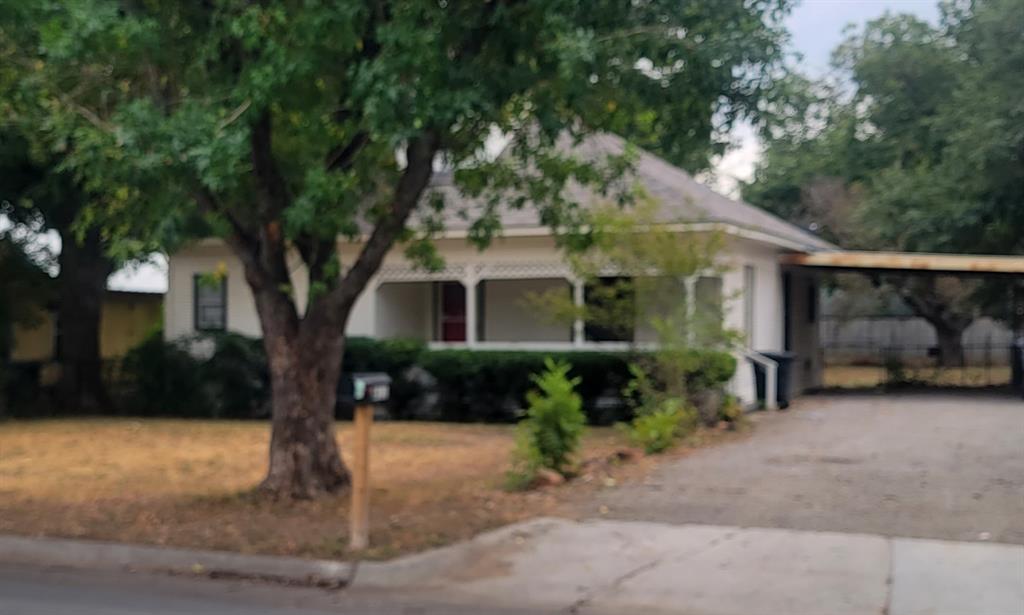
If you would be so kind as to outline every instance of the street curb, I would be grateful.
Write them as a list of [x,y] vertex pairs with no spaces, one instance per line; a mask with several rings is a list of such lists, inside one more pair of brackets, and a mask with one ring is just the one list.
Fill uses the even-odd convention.
[[122,570],[184,574],[217,578],[251,579],[285,584],[339,588],[349,585],[357,566],[353,563],[327,560],[313,560],[290,557],[247,555],[224,552],[135,545],[96,541],[0,535],[0,563],[7,564],[65,567],[95,570]]

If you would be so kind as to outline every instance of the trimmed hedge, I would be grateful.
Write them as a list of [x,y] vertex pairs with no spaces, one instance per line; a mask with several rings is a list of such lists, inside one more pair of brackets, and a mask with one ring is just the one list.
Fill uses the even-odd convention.
[[[543,371],[546,357],[571,364],[570,377],[580,377],[578,389],[589,423],[601,425],[631,419],[631,411],[620,395],[630,376],[628,365],[638,355],[620,352],[579,351],[563,352],[464,350],[428,350],[422,342],[410,340],[382,340],[354,337],[347,339],[343,372],[376,371],[389,373],[393,382],[389,413],[395,419],[427,419],[461,422],[512,422],[518,419],[528,390],[534,388],[530,376]],[[262,341],[234,334],[214,334],[177,342],[164,342],[157,334],[126,355],[121,368],[124,412],[132,415],[226,418],[262,418],[270,415],[270,384]],[[694,350],[694,364],[699,365],[688,384],[692,391],[719,387],[731,377],[736,367],[732,356],[723,352]],[[339,385],[338,417],[351,416],[352,404],[345,377]],[[189,350],[207,350],[203,359]]]
[[569,376],[581,378],[577,391],[583,399],[584,410],[591,424],[609,424],[626,416],[628,409],[619,394],[629,379],[629,357],[624,353],[605,353],[588,351],[547,353],[530,351],[459,350],[428,351],[421,357],[420,365],[437,380],[439,419],[449,421],[511,422],[517,420],[527,392],[533,387],[530,376],[543,371],[545,358],[568,362],[572,367]]
[[[519,351],[453,350],[425,351],[418,363],[437,380],[439,416],[440,420],[459,421],[511,422],[517,419],[527,391],[532,387],[530,376],[543,371],[545,358],[570,363],[570,377],[579,377],[581,381],[577,391],[583,399],[584,409],[591,424],[604,425],[632,418],[631,410],[621,396],[621,392],[630,379],[629,365],[638,355],[622,352],[576,351],[558,352]],[[730,354],[717,351],[693,350],[694,363],[703,367],[692,375],[688,387],[693,391],[721,386],[732,377],[736,366],[735,360]]]

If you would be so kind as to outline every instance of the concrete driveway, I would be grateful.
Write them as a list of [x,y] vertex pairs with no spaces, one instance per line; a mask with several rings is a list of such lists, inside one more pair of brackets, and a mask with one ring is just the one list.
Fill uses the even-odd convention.
[[890,536],[1024,544],[1024,402],[1016,398],[979,395],[934,394],[817,396],[802,398],[789,412],[755,415],[758,424],[752,436],[664,464],[646,483],[607,491],[596,501],[580,503],[583,514],[596,517],[600,506],[608,507],[607,517],[632,520],[865,533]]
[[478,604],[530,606],[577,614],[654,613],[700,615],[967,615],[1022,615],[1024,606],[1024,403],[1008,398],[930,395],[926,396],[845,396],[805,398],[788,412],[757,415],[757,428],[750,436],[664,463],[646,483],[610,489],[579,504],[584,522],[542,519],[503,528],[465,543],[387,563],[367,565],[356,587],[412,588]]

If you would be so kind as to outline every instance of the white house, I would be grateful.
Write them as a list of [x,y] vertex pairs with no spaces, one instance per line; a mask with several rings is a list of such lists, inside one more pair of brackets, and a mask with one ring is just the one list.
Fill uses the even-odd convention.
[[[475,205],[459,196],[447,173],[437,174],[430,189],[443,192],[451,210],[445,234],[435,242],[447,265],[442,272],[428,272],[415,268],[395,249],[354,307],[348,328],[349,335],[420,338],[437,346],[507,349],[617,349],[654,340],[640,317],[631,340],[607,340],[578,321],[571,327],[549,324],[523,302],[524,293],[563,286],[579,302],[586,301],[586,287],[574,276],[550,234],[531,208],[502,210],[503,235],[482,253],[466,241],[469,223],[454,212]],[[719,256],[724,272],[718,277],[693,280],[690,298],[710,293],[724,297],[724,324],[742,333],[746,345],[736,350],[741,362],[731,388],[743,401],[754,401],[753,378],[748,361],[765,361],[756,351],[791,351],[795,353],[793,392],[820,384],[821,367],[816,320],[817,294],[813,273],[781,264],[786,256],[832,250],[834,246],[751,205],[719,195],[693,179],[689,174],[649,153],[640,152],[634,179],[658,202],[665,219],[684,241],[688,233],[721,232],[727,240]],[[202,330],[224,329],[252,336],[261,335],[256,309],[239,262],[221,240],[202,240],[169,258],[169,285],[165,305],[165,334],[170,340]],[[573,151],[585,157],[623,151],[624,141],[610,134],[590,138]],[[226,268],[223,285],[219,288],[199,283],[201,275]],[[304,297],[308,281],[297,264],[292,278],[297,297]],[[342,263],[349,262],[359,246],[339,241]]]

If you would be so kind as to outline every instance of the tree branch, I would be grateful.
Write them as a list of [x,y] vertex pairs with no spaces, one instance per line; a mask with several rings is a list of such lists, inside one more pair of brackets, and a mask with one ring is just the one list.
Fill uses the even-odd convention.
[[351,166],[355,157],[363,147],[369,143],[369,137],[368,133],[361,131],[354,136],[347,144],[336,147],[328,154],[325,164],[328,171],[337,170],[345,170]]
[[246,278],[255,291],[270,286],[270,275],[263,267],[259,257],[260,250],[257,238],[248,231],[217,199],[209,190],[203,187],[193,189],[193,196],[200,210],[207,214],[221,216],[225,218],[232,230],[224,239],[242,263],[246,273]]
[[[327,265],[337,254],[337,243],[329,240],[315,238],[306,233],[296,238],[293,242],[307,268],[309,283],[310,301],[313,297],[314,282],[329,282],[325,278]],[[332,289],[339,280],[335,279],[327,288]]]
[[407,150],[407,167],[398,183],[390,211],[377,225],[356,260],[343,279],[340,289],[345,304],[353,302],[382,262],[384,257],[405,226],[432,174],[433,160],[439,148],[439,137],[434,133],[429,133],[409,143]]
[[286,182],[279,168],[272,149],[272,118],[270,110],[263,110],[253,124],[251,130],[251,154],[260,210],[266,219],[272,219],[287,208],[291,199]]
[[340,319],[346,314],[382,263],[384,258],[405,227],[409,217],[414,210],[432,174],[434,158],[441,145],[437,133],[429,132],[411,141],[406,149],[407,166],[398,182],[390,209],[376,225],[353,264],[337,286],[321,300],[310,306],[307,316],[315,320],[326,319]]

